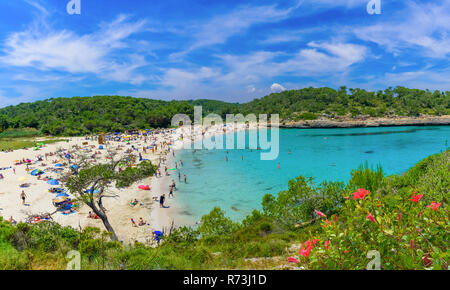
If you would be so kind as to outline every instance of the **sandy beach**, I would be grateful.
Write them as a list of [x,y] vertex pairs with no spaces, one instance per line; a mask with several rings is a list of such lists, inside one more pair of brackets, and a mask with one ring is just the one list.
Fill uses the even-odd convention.
[[[120,146],[127,149],[132,146],[137,149],[135,155],[140,153],[142,157],[159,166],[162,176],[158,177],[154,176],[141,181],[125,189],[108,188],[108,192],[117,197],[104,199],[104,205],[107,210],[108,218],[119,239],[125,243],[131,243],[137,241],[148,244],[152,242],[152,231],[159,231],[168,232],[172,226],[176,227],[195,224],[195,221],[182,218],[183,205],[177,202],[175,190],[173,198],[169,198],[169,186],[173,180],[178,184],[178,175],[177,171],[168,170],[168,175],[164,175],[165,168],[174,168],[177,161],[177,152],[187,147],[189,140],[194,141],[225,133],[222,125],[214,125],[207,128],[199,127],[195,130],[198,139],[194,140],[193,134],[188,127],[182,127],[169,133],[154,134],[146,145],[140,136],[130,140],[127,144],[123,142],[109,141],[96,157],[98,163],[106,162],[106,150]],[[55,164],[62,163],[66,164],[59,170],[69,171],[68,166],[56,151],[66,152],[75,146],[94,152],[99,152],[99,144],[95,137],[86,141],[86,137],[73,137],[64,142],[45,145],[39,150],[28,149],[16,150],[12,152],[0,152],[0,172],[4,177],[0,182],[0,214],[6,221],[12,217],[16,222],[25,222],[29,216],[52,213],[52,220],[64,226],[70,226],[74,228],[97,227],[104,229],[103,223],[99,220],[88,218],[91,209],[80,202],[80,206],[71,214],[65,215],[60,212],[55,213],[56,209],[52,202],[56,194],[48,191],[51,187],[60,187],[64,188],[64,184],[53,186],[47,183],[46,179],[57,179],[61,176],[59,172],[55,172]],[[247,130],[246,124],[234,125],[227,125],[227,131]],[[145,154],[142,148],[150,143],[160,144],[155,152],[147,149]],[[131,224],[131,217],[137,222],[141,216],[147,225],[135,227]],[[166,195],[165,207],[161,208],[157,200],[162,194]],[[30,172],[37,169],[46,172],[39,178],[31,175]],[[139,190],[138,185],[150,185],[151,191]],[[26,201],[24,206],[20,197],[22,190],[26,193]],[[23,159],[29,159],[28,172],[26,164],[16,165]],[[140,202],[136,206],[131,206],[130,201],[136,199]],[[172,143],[168,152],[168,146],[162,147],[165,142]],[[27,188],[20,188],[24,184],[28,184]],[[77,198],[69,193],[71,199]],[[185,179],[181,175],[181,183]],[[43,161],[37,161],[40,156]],[[43,157],[50,154],[54,156]]]

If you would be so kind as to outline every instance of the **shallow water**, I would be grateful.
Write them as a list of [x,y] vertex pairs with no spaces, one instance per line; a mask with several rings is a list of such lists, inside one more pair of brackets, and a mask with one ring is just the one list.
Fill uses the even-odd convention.
[[[401,174],[429,155],[438,153],[446,148],[450,133],[450,126],[438,126],[434,127],[399,127],[377,128],[325,129],[280,129],[280,148],[279,157],[272,161],[260,161],[260,151],[247,149],[242,150],[226,150],[182,150],[177,153],[176,160],[183,160],[184,166],[180,170],[182,182],[177,182],[176,200],[185,208],[183,215],[187,223],[194,223],[216,206],[221,207],[232,220],[241,220],[255,208],[260,209],[262,197],[268,193],[275,194],[288,188],[288,181],[300,175],[307,177],[314,177],[314,182],[331,181],[339,181],[348,182],[351,170],[366,162],[374,167],[380,164],[386,174]],[[187,185],[183,181],[183,174],[187,174]],[[225,161],[228,154],[229,162]],[[248,131],[245,138],[248,140]],[[280,164],[280,170],[276,167]]]

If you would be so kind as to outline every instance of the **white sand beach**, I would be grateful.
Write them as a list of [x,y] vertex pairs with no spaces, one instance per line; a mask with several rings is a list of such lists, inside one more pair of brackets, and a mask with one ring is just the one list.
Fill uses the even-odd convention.
[[[144,138],[140,136],[130,139],[129,143],[110,141],[104,145],[104,150],[99,150],[99,144],[95,137],[88,141],[85,137],[66,138],[68,142],[62,142],[46,145],[39,150],[28,149],[16,150],[12,152],[0,152],[0,172],[4,178],[0,180],[0,215],[5,220],[26,221],[27,216],[52,213],[52,219],[59,224],[76,228],[84,228],[90,226],[105,229],[101,220],[88,218],[90,208],[80,202],[80,206],[71,214],[65,215],[60,212],[55,213],[56,209],[52,202],[56,194],[48,191],[51,187],[63,187],[63,184],[55,186],[46,183],[47,179],[57,179],[60,175],[53,171],[58,163],[64,164],[59,170],[69,170],[67,164],[55,151],[66,152],[75,146],[100,153],[95,156],[98,163],[106,162],[106,150],[120,146],[125,149],[133,146],[136,150],[145,159],[151,160],[153,164],[160,165],[161,177],[152,177],[141,181],[125,189],[110,188],[107,190],[118,197],[104,199],[104,206],[107,210],[108,218],[119,239],[125,243],[130,243],[137,241],[144,243],[150,243],[153,237],[152,232],[156,230],[168,232],[172,226],[192,225],[192,221],[183,220],[178,213],[183,210],[182,204],[177,203],[176,198],[168,198],[169,186],[174,179],[177,184],[178,180],[177,171],[169,171],[166,177],[164,173],[165,167],[173,168],[175,163],[177,151],[183,149],[185,145],[192,137],[189,127],[183,127],[176,130],[167,131],[150,136],[145,144]],[[197,127],[197,136],[201,136],[203,131],[203,138],[224,133],[224,126],[215,125],[207,128]],[[235,125],[227,125],[227,131],[246,130],[245,124]],[[165,208],[160,208],[159,202],[152,197],[158,197],[162,194],[166,194]],[[151,143],[159,145],[155,151],[148,150],[144,153],[142,148]],[[143,226],[132,226],[131,217],[137,222],[141,217],[147,224]],[[42,170],[46,173],[39,178],[29,173],[37,169]],[[150,185],[151,191],[138,189],[138,185]],[[20,197],[22,190],[26,193],[26,201],[24,206]],[[29,159],[28,172],[26,163],[18,165],[18,161]],[[136,199],[140,202],[136,206],[131,206],[130,201]],[[171,142],[171,151],[167,152],[168,146],[163,145]],[[20,188],[24,184],[28,184],[27,188]],[[69,193],[71,199],[77,198]],[[43,161],[37,161],[40,155]]]

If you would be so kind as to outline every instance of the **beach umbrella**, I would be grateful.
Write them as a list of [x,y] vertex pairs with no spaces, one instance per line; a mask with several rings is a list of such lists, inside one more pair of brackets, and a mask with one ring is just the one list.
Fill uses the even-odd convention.
[[64,196],[63,196],[53,199],[53,202],[56,203],[61,203],[67,200],[68,198]]
[[148,190],[146,191],[150,190],[150,186],[148,185],[141,185],[137,187],[142,190]]
[[71,165],[70,168],[76,169],[80,168],[76,165]]
[[60,163],[56,164],[55,163],[55,167],[60,167],[64,166]]
[[32,171],[31,174],[32,176],[36,176],[44,174],[45,172],[39,169],[36,169]]
[[47,181],[48,184],[53,185],[59,185],[59,182],[56,180],[52,179],[52,180]]
[[56,198],[61,197],[69,197],[69,194],[65,193],[60,193],[56,195]]

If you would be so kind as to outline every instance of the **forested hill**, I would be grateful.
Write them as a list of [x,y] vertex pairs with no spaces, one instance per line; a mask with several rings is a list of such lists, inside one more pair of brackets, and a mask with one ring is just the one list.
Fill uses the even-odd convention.
[[390,115],[403,116],[414,116],[419,114],[434,115],[450,115],[450,92],[428,91],[399,87],[376,92],[371,92],[359,89],[347,89],[343,87],[338,90],[327,88],[307,88],[299,90],[292,90],[272,94],[245,104],[230,103],[214,100],[174,101],[165,101],[131,97],[109,96],[58,98],[11,106],[0,109],[0,132],[7,129],[28,128],[34,128],[44,134],[61,135],[81,135],[89,133],[121,131],[128,129],[139,129],[163,127],[170,126],[171,117],[179,112],[193,116],[194,106],[202,105],[204,114],[215,113],[223,116],[229,113],[257,114],[264,113],[278,113],[282,119],[296,120],[303,119],[314,119],[320,116],[326,116],[331,117],[349,115],[353,116],[368,115],[375,117],[381,117]]

